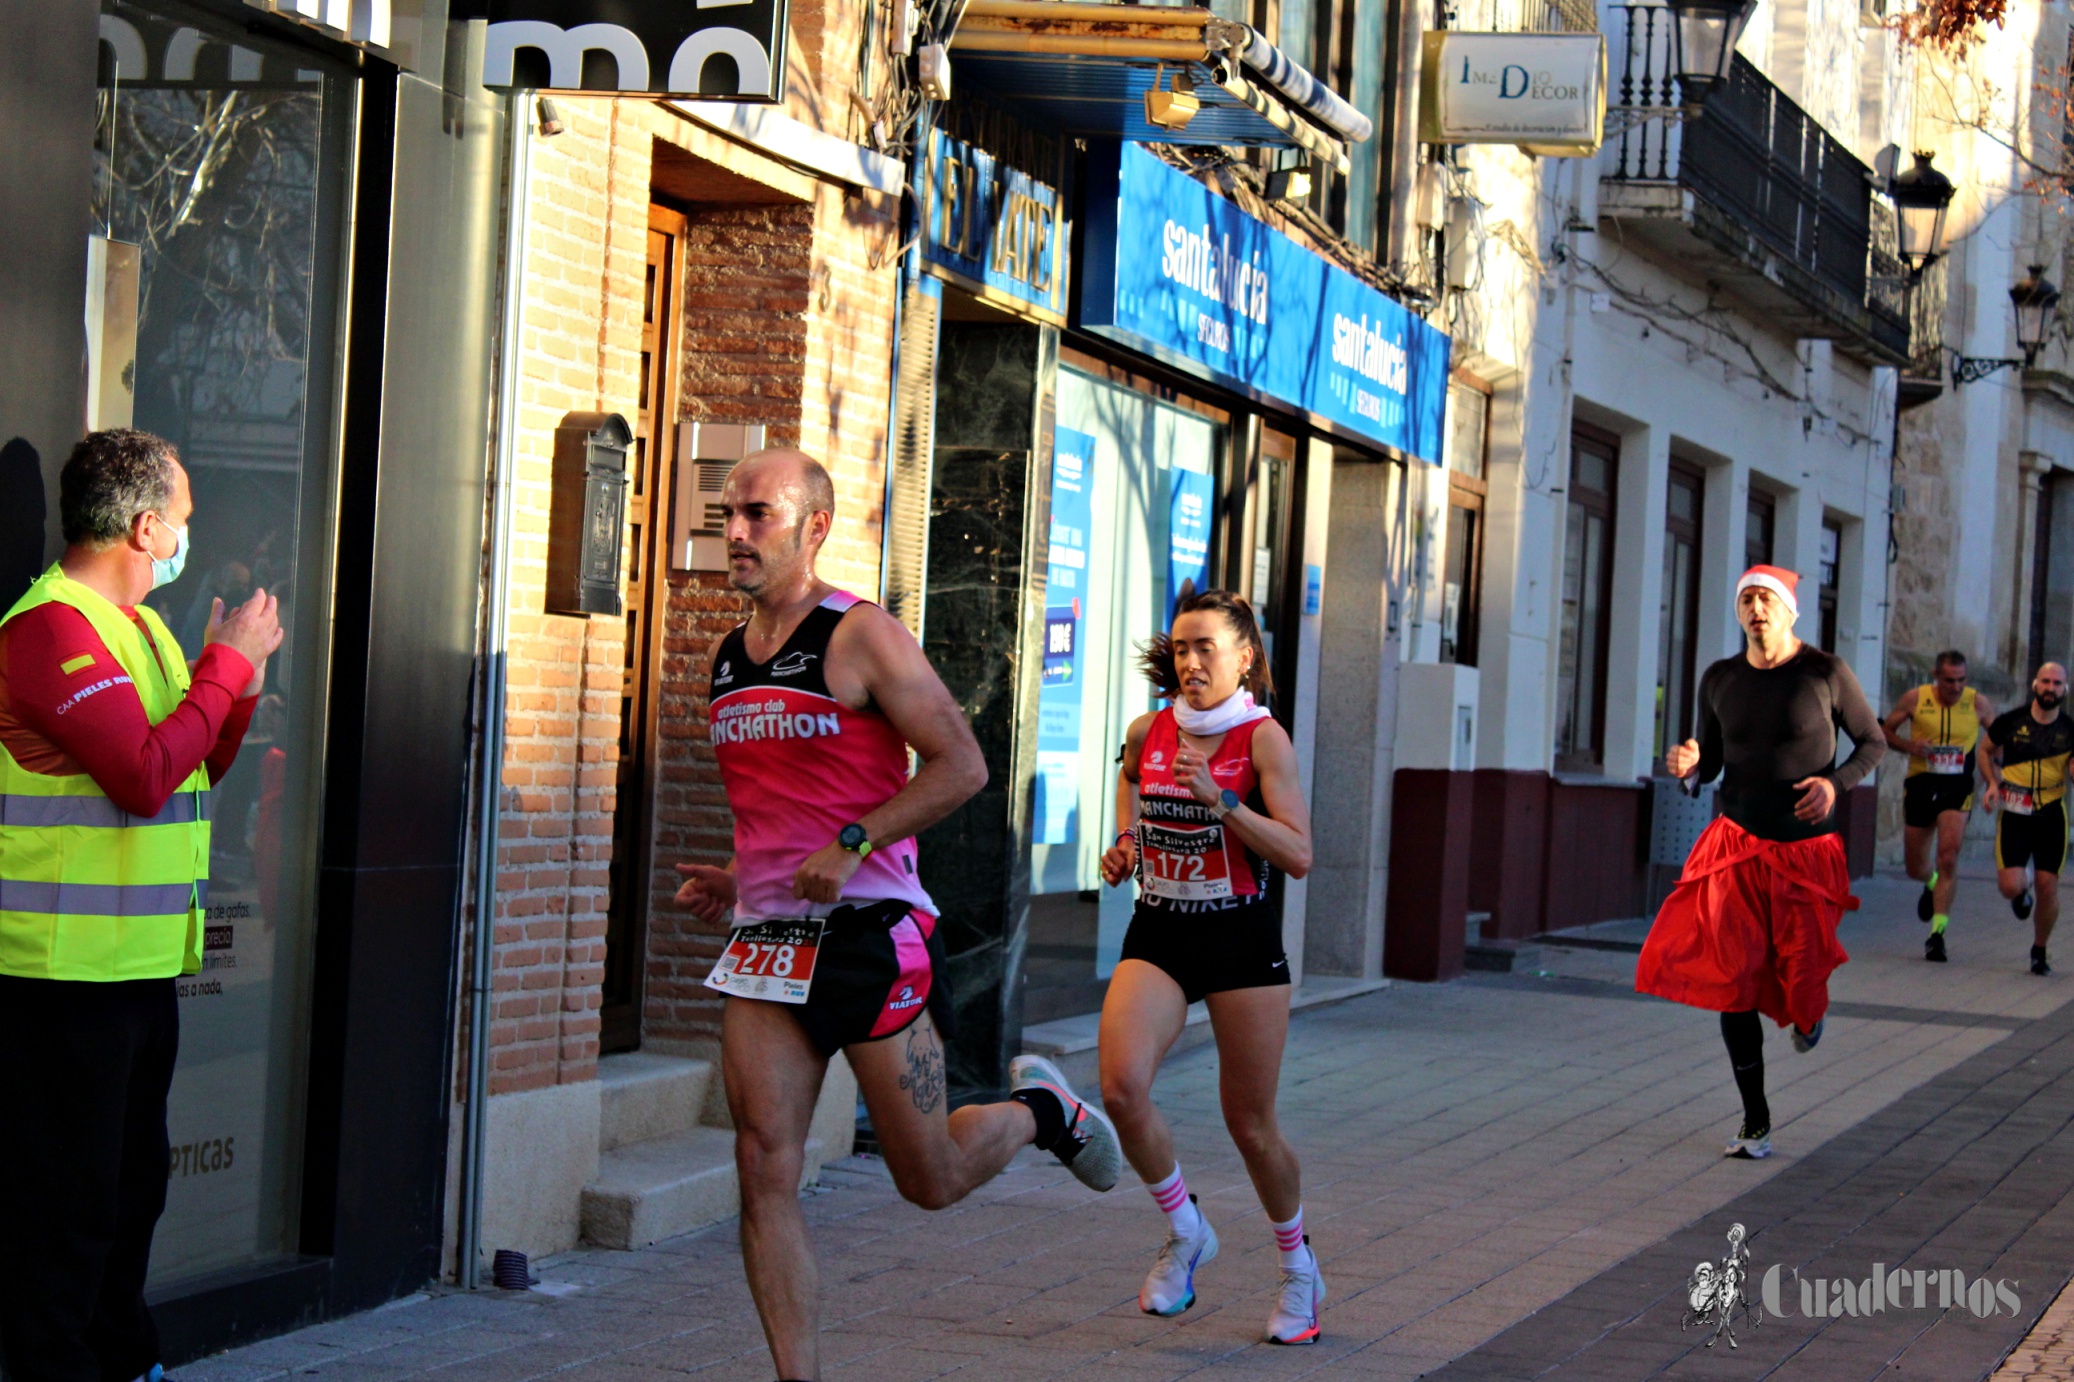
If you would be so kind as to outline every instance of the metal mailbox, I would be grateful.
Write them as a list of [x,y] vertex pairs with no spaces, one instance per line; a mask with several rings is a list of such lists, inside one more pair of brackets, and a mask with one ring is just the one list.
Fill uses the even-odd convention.
[[620,582],[628,484],[627,459],[634,436],[623,416],[608,413],[570,412],[556,429],[553,455],[545,607],[549,613],[621,615],[623,611]]

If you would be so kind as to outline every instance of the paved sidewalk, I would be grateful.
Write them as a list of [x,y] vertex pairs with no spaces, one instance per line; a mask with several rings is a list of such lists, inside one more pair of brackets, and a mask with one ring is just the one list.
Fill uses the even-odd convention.
[[[1200,1305],[1176,1322],[1142,1316],[1134,1295],[1163,1227],[1149,1199],[1132,1183],[1095,1197],[1034,1152],[957,1208],[931,1216],[900,1202],[875,1160],[837,1162],[806,1208],[822,1253],[826,1377],[835,1382],[1076,1377],[1118,1382],[1186,1377],[1529,1377],[1560,1364],[1566,1377],[1714,1376],[1869,1376],[1907,1352],[1891,1328],[1947,1318],[1934,1310],[1825,1322],[1810,1353],[1803,1320],[1766,1321],[1763,1346],[1704,1351],[1665,1314],[1695,1260],[1717,1250],[1731,1213],[1750,1223],[1759,1262],[1805,1263],[1823,1277],[1865,1276],[1873,1259],[2021,1278],[2022,1313],[1943,1329],[1966,1347],[1909,1356],[1898,1376],[1985,1377],[2053,1299],[2074,1265],[2059,1199],[2074,1178],[2074,981],[2025,974],[2028,932],[1983,882],[1964,880],[1948,966],[1924,964],[1912,884],[1886,878],[1861,884],[1866,909],[1846,919],[1834,1017],[1818,1050],[1798,1057],[1780,1032],[1767,1040],[1777,1156],[1757,1164],[1719,1157],[1740,1112],[1713,1017],[1632,994],[1632,953],[1546,949],[1543,974],[1480,975],[1442,986],[1404,986],[1300,1018],[1293,1027],[1281,1109],[1305,1162],[1308,1221],[1332,1290],[1318,1347],[1281,1350],[1258,1342],[1275,1276],[1271,1236],[1217,1117],[1214,1049],[1184,1053],[1163,1074],[1157,1094],[1176,1124],[1183,1167],[1224,1239],[1224,1255],[1199,1278]],[[541,1264],[538,1291],[433,1295],[179,1368],[174,1382],[259,1382],[263,1379],[658,1382],[658,1373],[765,1382],[773,1376],[741,1275],[731,1224],[633,1253],[578,1251]],[[2022,1270],[1989,1268],[2014,1253]]]

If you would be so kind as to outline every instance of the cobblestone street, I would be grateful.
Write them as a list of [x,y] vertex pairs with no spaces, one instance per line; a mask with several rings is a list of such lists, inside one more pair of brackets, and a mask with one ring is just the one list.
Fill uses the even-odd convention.
[[[1633,995],[1630,951],[1545,947],[1534,971],[1391,989],[1296,1019],[1281,1106],[1305,1163],[1308,1222],[1331,1289],[1318,1347],[1279,1350],[1259,1342],[1275,1274],[1270,1232],[1217,1118],[1213,1048],[1177,1056],[1159,1085],[1190,1181],[1223,1238],[1223,1256],[1199,1278],[1200,1305],[1173,1322],[1141,1315],[1134,1294],[1161,1236],[1158,1212],[1130,1178],[1108,1197],[1090,1196],[1045,1157],[1031,1153],[961,1206],[931,1216],[901,1202],[875,1160],[837,1162],[807,1204],[823,1263],[826,1377],[844,1382],[955,1377],[1001,1382],[1067,1377],[1133,1382],[1185,1377],[1719,1378],[1988,1377],[2052,1304],[2073,1267],[2074,967],[2041,981],[2023,971],[2029,934],[1983,880],[1963,882],[1946,966],[1925,965],[1906,880],[1863,881],[1864,910],[1846,919],[1830,1027],[1816,1052],[1796,1057],[1782,1032],[1767,1035],[1776,1156],[1761,1163],[1722,1160],[1739,1108],[1712,1016]],[[465,1382],[653,1382],[658,1373],[765,1382],[772,1376],[728,1223],[639,1252],[579,1251],[536,1264],[542,1283],[531,1293],[432,1294],[180,1368],[174,1381]],[[1678,1328],[1687,1274],[1738,1220],[1752,1229],[1753,1268],[1857,1280],[1881,1264],[2016,1281],[2020,1315],[1901,1309],[1870,1317],[1767,1319],[1732,1351]],[[2059,1310],[2005,1375],[2068,1377]],[[1600,939],[1639,941],[1644,923],[1601,928]]]

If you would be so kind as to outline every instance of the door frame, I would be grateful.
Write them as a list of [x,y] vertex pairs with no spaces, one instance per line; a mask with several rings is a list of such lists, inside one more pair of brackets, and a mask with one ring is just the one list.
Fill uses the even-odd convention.
[[614,806],[612,886],[608,887],[606,940],[600,1014],[600,1054],[639,1049],[646,984],[648,921],[655,890],[653,871],[654,805],[658,779],[656,748],[664,641],[657,626],[666,612],[679,400],[679,349],[681,342],[681,259],[689,218],[682,212],[651,203],[648,215],[647,264],[655,270],[652,300],[644,296],[641,353],[647,362],[635,427],[639,460],[629,501],[629,614],[633,627],[622,672],[620,785]]

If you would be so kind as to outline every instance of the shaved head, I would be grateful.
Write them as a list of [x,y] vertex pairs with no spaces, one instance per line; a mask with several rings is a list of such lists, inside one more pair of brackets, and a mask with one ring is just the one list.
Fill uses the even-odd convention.
[[814,558],[832,527],[835,503],[832,481],[825,468],[806,453],[790,448],[770,448],[753,453],[728,471],[719,506],[725,515],[731,584],[755,598],[789,599],[804,584],[812,584]]
[[814,512],[835,513],[835,495],[831,477],[819,462],[802,451],[791,448],[767,448],[751,454],[735,467],[733,474],[751,474],[774,481],[778,489],[795,504],[801,519]]

